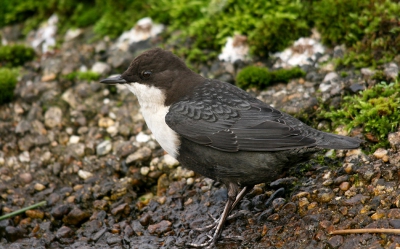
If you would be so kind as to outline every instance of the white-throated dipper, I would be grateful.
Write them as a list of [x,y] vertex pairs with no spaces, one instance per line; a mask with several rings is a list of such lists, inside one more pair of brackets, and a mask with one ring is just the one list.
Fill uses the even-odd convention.
[[[228,189],[228,200],[211,239],[206,243],[196,246],[214,246],[220,234],[224,223],[229,213],[244,196],[248,188],[257,184],[277,179],[283,172],[296,163],[306,160],[315,152],[321,149],[353,149],[359,147],[361,140],[354,138],[322,132],[308,126],[297,119],[274,108],[250,95],[246,92],[228,83],[217,80],[204,78],[189,69],[182,60],[170,52],[157,48],[144,52],[133,60],[127,70],[121,75],[101,80],[104,84],[124,84],[137,96],[144,119],[162,148],[175,158],[184,166],[207,177],[224,183]],[[244,188],[239,193],[240,186]]]

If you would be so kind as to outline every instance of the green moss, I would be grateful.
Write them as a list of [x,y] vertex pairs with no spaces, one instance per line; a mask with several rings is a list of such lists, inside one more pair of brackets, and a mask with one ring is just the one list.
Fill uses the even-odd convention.
[[35,53],[33,49],[29,47],[22,45],[16,44],[18,45],[14,45],[0,46],[0,66],[13,67],[20,66],[24,64],[25,62],[30,61],[35,57]]
[[271,73],[270,72],[267,68],[255,66],[248,66],[242,70],[237,74],[236,81],[236,85],[243,89],[246,89],[251,87],[255,87],[261,89],[266,87],[271,83],[272,77]]
[[17,74],[18,74],[16,69],[2,68],[0,68],[0,104],[3,104],[9,102],[13,99],[14,95],[14,91],[17,81]]
[[236,78],[236,84],[240,87],[244,89],[251,87],[255,87],[259,89],[263,89],[269,85],[273,83],[287,83],[291,79],[297,78],[305,76],[305,72],[299,68],[285,69],[279,69],[274,71],[270,71],[266,68],[257,66],[248,66],[239,72]]
[[313,1],[310,5],[310,16],[309,14],[310,25],[315,25],[321,34],[322,39],[325,44],[332,45],[337,45],[344,44],[348,47],[348,51],[343,58],[337,60],[337,65],[352,66],[359,68],[379,65],[391,61],[400,51],[400,27],[398,21],[398,14],[400,11],[400,6],[397,2],[389,0],[372,1],[368,0],[325,0],[323,1]]
[[345,124],[347,129],[350,130],[356,127],[361,127],[368,140],[372,141],[372,151],[379,147],[387,147],[389,144],[387,138],[388,134],[397,130],[400,120],[400,83],[397,81],[389,84],[383,83],[378,84],[371,88],[364,91],[357,95],[344,97],[342,104],[342,108],[337,110],[331,110],[327,112],[323,111],[318,115],[331,121],[334,127]]
[[290,80],[292,79],[304,77],[306,74],[304,71],[297,67],[293,67],[295,68],[287,69],[279,69],[275,71],[272,72],[273,77],[272,80],[273,83],[278,82],[286,83]]

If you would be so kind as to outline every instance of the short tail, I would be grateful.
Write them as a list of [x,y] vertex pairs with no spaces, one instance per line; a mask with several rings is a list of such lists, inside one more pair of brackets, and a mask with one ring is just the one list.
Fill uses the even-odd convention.
[[356,138],[338,135],[329,133],[325,133],[323,139],[316,145],[321,148],[332,149],[354,149],[358,148],[363,141],[363,140]]

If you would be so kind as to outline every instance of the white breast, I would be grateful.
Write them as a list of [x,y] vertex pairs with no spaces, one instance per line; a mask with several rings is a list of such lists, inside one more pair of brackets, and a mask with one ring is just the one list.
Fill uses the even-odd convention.
[[134,93],[137,97],[141,107],[141,111],[147,125],[154,135],[156,139],[163,149],[175,158],[178,156],[178,150],[180,145],[180,141],[176,132],[171,129],[165,122],[165,117],[169,110],[169,106],[164,106],[165,97],[163,92],[160,89],[137,83],[128,83],[126,85],[130,91]]

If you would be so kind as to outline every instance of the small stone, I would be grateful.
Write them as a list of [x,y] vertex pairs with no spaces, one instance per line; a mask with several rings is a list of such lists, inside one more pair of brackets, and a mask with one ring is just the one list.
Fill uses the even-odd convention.
[[187,179],[186,182],[187,185],[192,185],[194,182],[194,178],[191,177]]
[[348,182],[342,182],[339,187],[342,191],[347,191],[350,187],[350,183]]
[[93,203],[93,207],[98,210],[107,210],[108,206],[108,204],[106,200],[95,200]]
[[378,220],[383,218],[387,215],[386,214],[383,210],[377,210],[376,213],[375,212],[372,216],[371,214],[371,219],[376,220]]
[[310,203],[306,197],[303,197],[299,199],[299,203],[298,204],[300,208],[306,206],[310,204],[308,203]]
[[137,134],[136,139],[137,142],[144,143],[148,142],[150,140],[150,136],[143,133],[143,132],[139,132],[141,133]]
[[51,107],[46,111],[45,116],[45,125],[50,128],[53,128],[57,126],[61,125],[62,119],[62,110],[58,107]]
[[117,135],[118,133],[118,127],[114,125],[109,127],[108,127],[106,131],[108,132],[106,133],[109,133],[112,137]]
[[20,162],[30,162],[30,156],[28,151],[25,151],[21,153],[18,158]]
[[56,238],[58,239],[65,238],[69,238],[73,236],[74,235],[74,231],[70,228],[66,226],[63,226],[57,230],[56,234]]
[[148,174],[150,170],[150,168],[146,166],[142,167],[141,166],[140,173],[145,176],[148,175]]
[[387,150],[382,148],[378,148],[373,154],[377,159],[381,159],[386,156],[387,156],[388,152]]
[[155,234],[160,235],[171,230],[171,227],[172,223],[170,221],[166,220],[162,220],[162,221],[158,223],[153,225],[149,225],[148,230],[151,234]]
[[100,118],[98,122],[98,126],[103,128],[107,128],[114,125],[115,123],[111,118],[107,117],[102,117],[104,118]]
[[71,207],[68,205],[59,205],[55,207],[51,210],[51,215],[56,219],[60,219],[64,217],[66,215],[71,211]]
[[164,155],[164,156],[162,160],[165,164],[167,167],[172,168],[178,165],[179,165],[178,159],[177,161],[175,158],[168,154]]
[[43,184],[39,183],[37,183],[34,185],[34,189],[37,191],[41,191],[45,189],[46,188]]
[[335,179],[334,182],[336,185],[340,185],[342,182],[347,181],[348,181],[349,177],[348,175],[342,175],[344,176],[340,176]]
[[272,206],[276,212],[277,211],[280,210],[286,202],[287,201],[283,198],[277,198],[273,200],[272,205]]
[[384,72],[386,76],[387,77],[393,79],[397,79],[399,74],[399,68],[396,63],[391,62],[393,63],[384,64]]
[[375,73],[375,71],[370,69],[371,68],[361,68],[361,70],[360,70],[362,75],[369,77],[373,76]]
[[148,147],[142,147],[132,154],[128,156],[126,160],[126,164],[130,165],[136,162],[142,162],[147,160],[150,159],[152,152]]
[[394,208],[392,210],[391,208],[388,214],[388,218],[391,219],[400,219],[400,209]]
[[107,63],[101,62],[95,62],[95,65],[94,63],[91,69],[91,71],[96,73],[105,75],[110,73],[111,69],[111,68]]
[[125,215],[129,214],[130,210],[130,206],[126,203],[122,203],[124,204],[119,205],[111,210],[111,213],[114,215],[121,214],[125,214]]
[[30,122],[29,122],[26,120],[21,120],[17,125],[15,129],[15,133],[18,134],[24,135],[26,132],[30,132],[32,130],[32,126],[31,126]]
[[400,132],[395,132],[393,133],[389,133],[388,138],[388,140],[391,146],[394,150],[399,151],[400,149]]
[[29,173],[21,173],[19,176],[20,179],[26,184],[30,183],[31,181],[32,183],[33,178],[31,174]]
[[322,183],[324,186],[328,186],[332,184],[333,182],[333,180],[332,179],[328,179],[326,180]]
[[327,241],[327,242],[329,246],[329,248],[338,248],[342,245],[344,241],[343,236],[337,235],[332,237]]
[[69,144],[77,144],[79,142],[80,138],[79,136],[73,135],[69,138]]
[[100,156],[108,154],[111,150],[112,149],[112,145],[111,141],[107,140],[104,141],[97,145],[96,150],[96,154]]
[[151,215],[149,213],[145,213],[140,217],[139,221],[142,226],[147,226],[151,220]]
[[82,170],[79,170],[78,172],[78,176],[83,179],[85,180],[93,176],[94,175],[90,172]]
[[44,212],[39,210],[27,210],[25,213],[27,216],[33,219],[43,219],[44,217]]
[[67,224],[75,225],[79,224],[84,221],[91,216],[90,215],[90,214],[76,207],[70,211],[67,216],[63,218],[63,222]]
[[330,190],[329,190],[326,192],[318,194],[319,201],[326,203],[331,201],[334,198],[335,194]]

